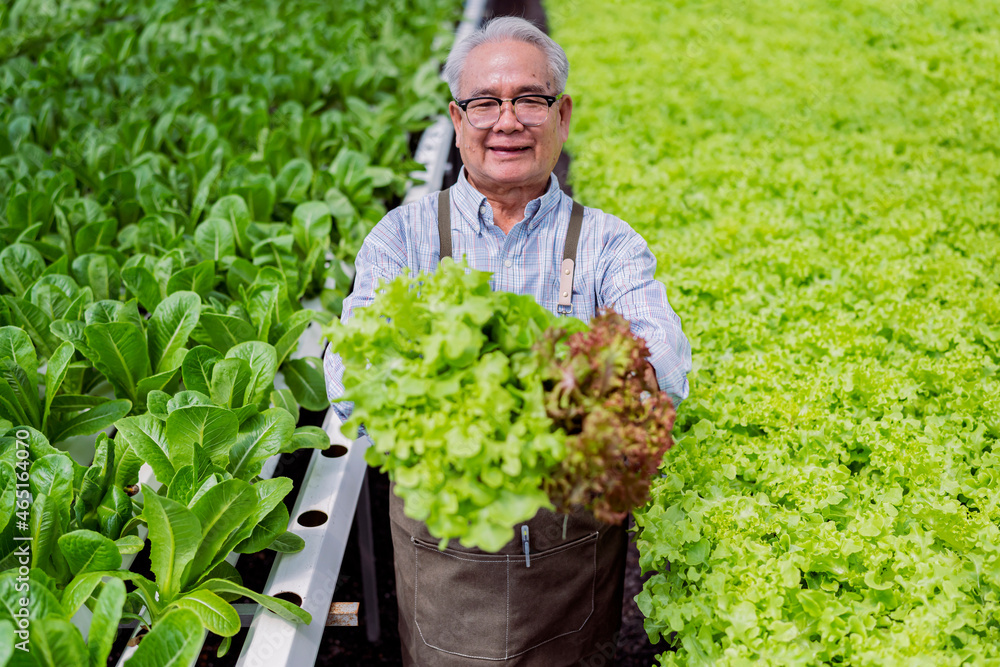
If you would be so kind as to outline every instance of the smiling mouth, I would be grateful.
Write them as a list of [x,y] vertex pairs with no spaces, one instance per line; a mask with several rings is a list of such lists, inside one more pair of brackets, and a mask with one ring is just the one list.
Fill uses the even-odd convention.
[[524,147],[489,147],[489,150],[504,154],[514,154],[527,151],[531,148],[524,145]]

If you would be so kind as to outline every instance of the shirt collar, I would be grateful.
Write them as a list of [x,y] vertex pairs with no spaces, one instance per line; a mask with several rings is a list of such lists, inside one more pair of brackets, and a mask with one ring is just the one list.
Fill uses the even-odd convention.
[[[479,235],[483,224],[493,224],[493,214],[486,197],[472,186],[467,179],[464,165],[460,171],[457,182],[451,189],[451,196],[462,219]],[[525,207],[525,219],[528,229],[533,229],[550,213],[559,205],[562,195],[558,179],[552,172],[547,190],[541,197],[531,200]]]

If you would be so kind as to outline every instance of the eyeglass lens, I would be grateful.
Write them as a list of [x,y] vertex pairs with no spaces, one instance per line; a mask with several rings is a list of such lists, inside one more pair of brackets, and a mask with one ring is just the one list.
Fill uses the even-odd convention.
[[[549,111],[549,106],[546,100],[540,97],[521,97],[514,102],[514,112],[517,119],[522,125],[539,125],[545,122]],[[485,99],[473,101],[469,103],[466,110],[470,123],[477,128],[483,129],[493,126],[500,118],[501,106],[496,100]]]

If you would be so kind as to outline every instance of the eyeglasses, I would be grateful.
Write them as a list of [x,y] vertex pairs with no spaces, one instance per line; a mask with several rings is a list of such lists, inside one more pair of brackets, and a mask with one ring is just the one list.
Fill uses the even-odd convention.
[[499,121],[503,103],[507,101],[511,102],[515,116],[519,123],[525,126],[537,126],[543,124],[547,119],[550,107],[563,95],[557,96],[530,94],[508,99],[489,97],[475,97],[462,100],[456,100],[456,104],[465,112],[471,125],[478,129],[490,129]]

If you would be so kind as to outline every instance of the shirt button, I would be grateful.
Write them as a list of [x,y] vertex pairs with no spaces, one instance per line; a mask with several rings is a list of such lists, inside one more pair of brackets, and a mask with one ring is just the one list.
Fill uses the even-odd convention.
[[513,267],[512,266],[512,261],[508,259],[504,263],[507,268]]

